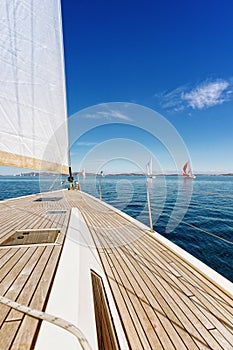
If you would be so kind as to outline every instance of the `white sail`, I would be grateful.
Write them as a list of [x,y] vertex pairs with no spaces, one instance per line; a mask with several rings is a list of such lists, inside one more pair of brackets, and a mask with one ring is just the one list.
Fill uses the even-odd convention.
[[0,94],[0,164],[40,170],[55,171],[68,174],[68,136],[64,68],[61,20],[60,1],[56,0],[49,1],[45,0],[1,0],[0,5],[1,18],[0,25],[0,43],[1,47],[0,54],[0,69],[1,73]]
[[146,171],[148,176],[150,176],[152,173],[152,159],[151,159],[147,162],[146,167]]
[[151,177],[153,180],[155,177],[155,175],[153,175],[153,171],[152,158],[150,158],[150,159],[146,165],[146,170],[147,176]]

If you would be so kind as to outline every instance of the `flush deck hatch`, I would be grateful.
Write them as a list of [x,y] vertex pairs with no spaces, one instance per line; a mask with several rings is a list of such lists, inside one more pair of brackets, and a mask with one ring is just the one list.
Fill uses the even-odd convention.
[[51,243],[55,243],[56,240],[60,231],[59,229],[32,229],[30,230],[18,230],[4,241],[1,244],[1,246],[22,245],[41,244]]
[[34,202],[48,202],[52,201],[52,202],[61,200],[63,198],[61,197],[41,197],[36,199],[35,198]]

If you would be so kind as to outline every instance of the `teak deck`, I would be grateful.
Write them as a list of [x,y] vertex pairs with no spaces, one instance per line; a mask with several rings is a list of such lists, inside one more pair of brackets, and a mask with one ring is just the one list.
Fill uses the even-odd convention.
[[[27,230],[58,229],[60,232],[55,243],[22,245],[0,246],[0,295],[17,302],[35,309],[45,311],[64,242],[72,206],[78,208],[82,214],[93,238],[111,290],[130,349],[136,350],[145,349],[191,349],[209,349],[220,350],[233,349],[233,309],[232,297],[208,279],[193,266],[142,228],[99,201],[79,191],[62,191],[0,202],[0,244],[18,231]],[[41,321],[0,303],[0,350],[15,349],[33,349],[40,329]],[[58,201],[34,201],[42,197],[50,198],[57,197]]]

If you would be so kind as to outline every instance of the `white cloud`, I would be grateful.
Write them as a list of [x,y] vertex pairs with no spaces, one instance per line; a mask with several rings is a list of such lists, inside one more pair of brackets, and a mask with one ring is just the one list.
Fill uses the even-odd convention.
[[114,110],[109,110],[111,111],[103,112],[98,112],[98,114],[102,116],[107,118],[107,120],[110,116],[111,117],[124,120],[132,120],[129,117],[124,114],[121,113],[121,112]]
[[97,142],[87,142],[83,141],[81,142],[77,142],[77,145],[80,146],[94,146],[98,144]]
[[161,97],[162,97],[162,107],[166,109],[174,109],[174,111],[179,111],[184,109],[183,102],[181,99],[181,96],[183,92],[186,88],[186,86],[181,86],[167,93],[163,93]]
[[91,114],[85,114],[85,118],[92,119],[99,119],[103,118],[108,120],[115,119],[127,120],[128,121],[132,119],[128,117],[128,116],[116,110],[111,110],[107,111],[99,111],[95,113]]
[[229,88],[229,83],[226,81],[221,80],[223,81],[217,81],[213,82],[205,83],[197,87],[189,92],[183,93],[181,95],[182,100],[187,101],[188,105],[194,109],[198,108],[199,109],[207,108],[213,106],[221,104],[229,99],[229,92],[231,91],[227,91],[228,86]]
[[228,81],[224,80],[216,80],[214,81],[205,81],[193,88],[187,85],[179,87],[168,93],[164,93],[162,96],[162,100],[161,104],[163,108],[172,110],[176,112],[184,109],[190,107],[193,109],[200,109],[209,108],[213,106],[219,105],[231,99],[233,91],[232,90],[233,84],[231,80]]

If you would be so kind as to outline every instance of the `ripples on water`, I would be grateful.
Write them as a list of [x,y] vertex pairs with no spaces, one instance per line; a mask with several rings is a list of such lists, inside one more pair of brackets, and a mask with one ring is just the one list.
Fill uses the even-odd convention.
[[[233,242],[233,217],[232,213],[233,197],[233,177],[219,176],[200,176],[193,180],[186,182],[180,177],[167,176],[167,177],[158,177],[149,184],[154,229],[161,234],[193,255],[208,265],[233,282],[232,262],[233,258],[233,245],[187,225],[186,223],[196,226],[219,237]],[[149,226],[145,177],[106,176],[100,179],[93,177],[88,177],[84,180],[80,179],[81,190],[99,198],[99,186],[101,182],[103,200]],[[35,177],[0,177],[1,192],[0,199],[10,198],[62,188],[61,181],[63,180],[61,176],[49,178],[45,177],[39,179]],[[170,232],[167,228],[170,216],[175,207],[175,219],[171,222],[179,225]],[[184,217],[180,223],[177,218],[184,212],[189,195],[191,199]],[[181,199],[180,203],[176,203],[178,193]]]

